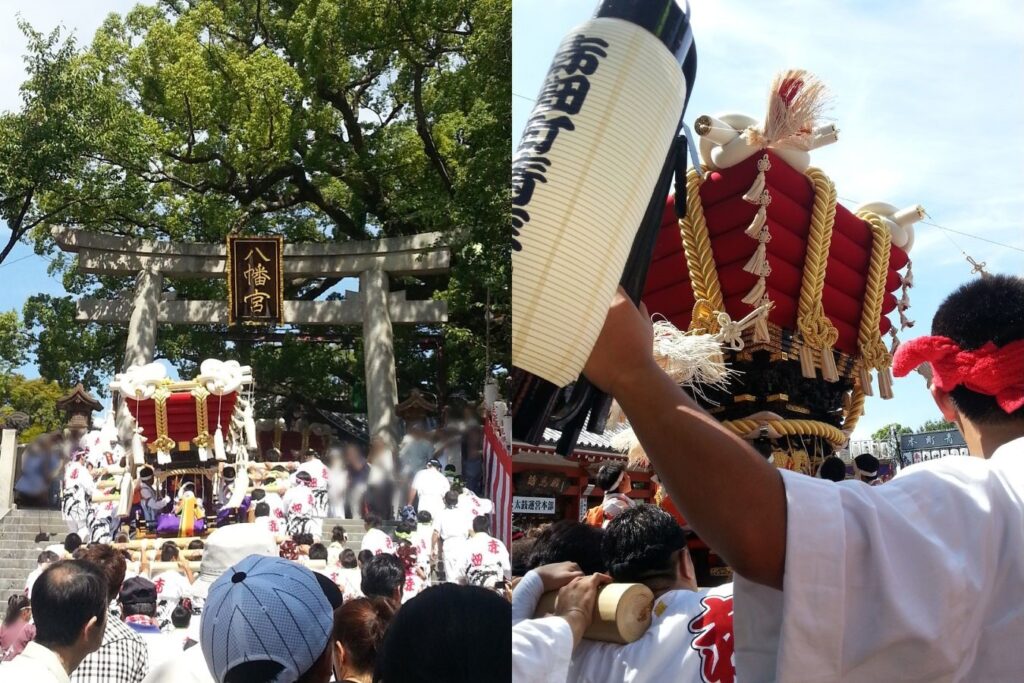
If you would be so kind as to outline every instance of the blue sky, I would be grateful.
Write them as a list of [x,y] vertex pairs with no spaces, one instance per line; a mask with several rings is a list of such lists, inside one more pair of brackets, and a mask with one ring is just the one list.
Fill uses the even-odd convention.
[[[835,94],[832,114],[841,130],[840,142],[812,153],[812,161],[835,181],[841,203],[851,208],[862,202],[885,201],[900,206],[922,203],[936,224],[1024,249],[1024,128],[1016,123],[1024,109],[1024,3],[1008,0],[904,0],[900,2],[781,0],[691,0],[699,69],[686,117],[689,124],[702,113],[745,112],[760,119],[772,74],[784,68],[806,68],[822,78]],[[974,276],[959,249],[986,263],[988,271],[1024,275],[1024,253],[918,224],[912,255],[915,280],[909,317],[919,323],[902,337],[926,334],[935,310],[945,295]],[[513,0],[513,135],[519,137],[558,42],[569,29],[589,18],[597,4],[594,0]],[[864,438],[880,426],[895,420],[914,427],[939,416],[919,375],[894,380],[894,400],[871,399],[853,437]]]

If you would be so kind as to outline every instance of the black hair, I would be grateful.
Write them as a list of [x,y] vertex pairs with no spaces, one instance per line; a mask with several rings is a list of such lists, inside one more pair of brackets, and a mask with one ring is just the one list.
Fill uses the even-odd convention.
[[830,480],[834,482],[840,482],[846,479],[846,466],[842,459],[833,455],[825,458],[822,463],[819,470],[819,477],[823,479]]
[[403,520],[397,524],[396,528],[396,532],[404,534],[410,534],[416,530],[416,524],[412,522],[407,520]]
[[108,597],[107,577],[97,565],[87,561],[63,560],[52,564],[43,571],[33,586],[31,604],[36,631],[35,641],[48,649],[71,646],[78,640],[84,627],[94,616],[100,629],[104,626],[109,602]]
[[321,543],[313,543],[309,548],[308,556],[310,560],[327,560],[328,556],[327,548]]
[[293,535],[293,539],[297,545],[304,545],[309,546],[313,545],[314,541],[312,534],[308,533],[300,533]]
[[255,505],[254,511],[255,517],[262,517],[269,516],[270,512],[270,508],[268,503],[264,502],[260,502]]
[[488,515],[479,515],[474,518],[472,523],[473,531],[476,533],[485,533],[490,531],[490,519]]
[[340,563],[343,568],[357,568],[357,560],[356,553],[351,549],[344,549],[339,556]]
[[570,561],[577,563],[585,574],[604,572],[606,569],[602,552],[602,543],[605,533],[603,529],[573,520],[560,520],[545,527],[537,536],[523,569],[530,570],[546,564]]
[[620,476],[625,470],[625,466],[619,462],[610,462],[602,465],[599,469],[595,479],[598,486],[606,492],[611,492]]
[[188,544],[188,549],[193,550],[200,549],[204,549],[204,542],[200,539],[195,539]]
[[340,544],[345,543],[346,539],[346,533],[344,527],[338,526],[333,527],[331,536],[332,542],[336,542]]
[[511,558],[511,569],[513,577],[523,577],[529,570],[527,564],[531,553],[536,543],[536,537],[531,537],[523,536],[511,542],[510,552]]
[[299,471],[295,476],[297,480],[305,482],[309,482],[312,480],[312,476],[308,472],[304,471]]
[[64,548],[67,553],[72,553],[83,544],[81,537],[76,533],[72,532],[65,537],[64,544]]
[[449,509],[455,508],[458,505],[459,493],[451,489],[445,493],[443,501],[446,508]]
[[126,543],[130,540],[128,535],[124,533],[119,533],[114,539],[114,543]]
[[369,550],[361,550],[357,556],[357,566],[361,566],[365,567],[366,565],[374,556],[373,552]]
[[180,600],[171,613],[171,622],[174,628],[187,628],[190,624],[192,613]]
[[251,660],[240,663],[228,670],[224,675],[223,683],[269,683],[276,680],[278,676],[285,668],[283,664],[270,660]]
[[602,547],[604,561],[613,579],[618,582],[640,582],[656,576],[673,576],[677,573],[673,553],[686,547],[685,532],[671,515],[658,507],[650,504],[640,504],[617,515],[606,527]]
[[390,599],[394,597],[396,590],[400,593],[405,584],[405,568],[403,562],[397,557],[390,553],[382,553],[372,557],[362,568],[361,590],[366,597],[378,596]]
[[427,510],[420,510],[417,514],[417,519],[418,523],[427,524],[432,523],[432,514]]
[[377,528],[381,525],[382,521],[380,516],[373,512],[367,512],[364,516],[364,526],[368,529],[373,528]]
[[512,680],[511,631],[508,626],[511,615],[511,604],[493,591],[479,587],[447,583],[424,590],[401,607],[390,624],[377,657],[373,679],[374,683],[400,681],[404,683],[475,683]]
[[180,552],[176,545],[172,543],[166,543],[161,547],[160,554],[160,560],[163,562],[173,562],[179,560]]
[[868,477],[868,479],[873,479],[877,477],[880,464],[878,459],[874,456],[868,453],[864,453],[854,457],[854,463],[858,469],[865,473],[874,473],[874,475]]
[[29,598],[23,594],[12,594],[8,600],[7,609],[2,622],[4,626],[8,626],[15,621],[23,610],[31,606]]
[[37,560],[37,564],[50,563],[54,562],[60,559],[54,551],[44,550],[38,555]]
[[121,604],[122,614],[125,617],[139,615],[152,617],[156,615],[158,605],[154,602]]
[[266,493],[264,489],[260,488],[254,488],[249,496],[252,501],[262,501],[266,497]]
[[[972,280],[949,295],[939,307],[932,321],[931,335],[948,337],[964,350],[976,350],[990,342],[999,348],[1015,341],[1024,340],[1024,278],[1003,275],[992,275]],[[949,394],[958,411],[974,423],[995,423],[1024,420],[1024,406],[1008,414],[1000,407],[994,396],[982,394],[958,385]]]

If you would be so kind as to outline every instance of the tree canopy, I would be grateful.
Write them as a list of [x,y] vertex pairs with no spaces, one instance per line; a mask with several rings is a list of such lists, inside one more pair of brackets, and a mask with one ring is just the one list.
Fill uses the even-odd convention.
[[39,378],[27,380],[23,375],[15,373],[0,374],[0,424],[13,412],[20,412],[29,416],[29,427],[18,434],[20,442],[27,442],[40,434],[60,430],[65,420],[56,407],[56,401],[66,393],[57,383]]
[[[163,0],[107,19],[87,46],[79,47],[73,36],[42,35],[23,25],[29,41],[22,109],[0,120],[0,208],[7,221],[24,213],[21,231],[39,253],[53,256],[69,297],[33,296],[22,311],[41,376],[102,391],[102,380],[120,366],[126,332],[116,327],[75,323],[73,297],[130,298],[131,278],[99,278],[76,272],[74,259],[55,251],[49,232],[54,224],[127,237],[221,243],[228,234],[281,234],[288,241],[325,242],[440,231],[454,254],[450,278],[403,279],[391,285],[417,299],[434,295],[449,303],[449,323],[442,328],[395,328],[400,395],[413,387],[476,396],[487,373],[501,373],[509,366],[510,324],[509,232],[511,0]],[[294,400],[355,409],[364,390],[358,329],[294,331],[332,337],[337,343],[253,343],[221,327],[164,327],[159,331],[157,354],[188,375],[206,357],[236,358],[252,365],[264,406]],[[222,280],[166,280],[179,299],[224,299]],[[337,295],[335,278],[289,282],[285,298],[309,300]],[[485,363],[488,316],[490,320],[490,367]]]

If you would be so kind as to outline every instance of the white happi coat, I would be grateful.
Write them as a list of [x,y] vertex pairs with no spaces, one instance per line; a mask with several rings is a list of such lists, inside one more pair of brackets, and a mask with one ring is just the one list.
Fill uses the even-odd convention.
[[1024,492],[1024,437],[999,447],[989,460],[970,457],[949,457],[908,467],[887,484],[875,487],[852,481],[834,483],[782,470],[787,496],[787,542],[783,591],[777,591],[737,578],[735,582],[737,674],[742,681],[1019,681],[1024,671]]
[[152,485],[140,480],[139,482],[140,504],[144,517],[148,521],[154,521],[160,512],[166,508],[170,503],[170,497],[159,498],[155,490]]
[[417,506],[420,511],[428,511],[434,519],[444,508],[443,496],[450,490],[450,482],[441,472],[431,467],[427,467],[416,473],[411,483],[417,494]]
[[465,511],[457,507],[443,509],[439,514],[434,526],[440,536],[445,572],[445,581],[450,582],[457,582],[464,577],[464,566],[463,562],[465,549],[468,538],[472,530],[472,521]]
[[367,531],[362,538],[360,551],[369,550],[375,555],[386,553],[394,553],[395,549],[395,544],[390,535],[379,529],[374,528]]
[[296,476],[299,472],[306,472],[311,476],[310,486],[314,499],[314,505],[311,513],[311,517],[324,518],[328,516],[330,504],[328,487],[330,476],[329,470],[323,462],[316,457],[306,462],[300,464],[291,476],[291,484],[293,489],[300,484]]
[[733,584],[726,584],[718,587],[696,591],[683,589],[667,591],[655,600],[650,628],[635,642],[624,645],[583,639],[573,653],[568,680],[583,683],[660,683],[664,681],[688,681],[704,683],[733,683],[736,679],[734,666],[733,601]]
[[493,510],[493,503],[488,499],[479,497],[474,493],[468,489],[464,489],[459,495],[458,503],[457,507],[468,515],[471,521],[478,516],[491,514]]
[[312,522],[312,515],[314,508],[314,497],[312,489],[304,485],[299,485],[291,488],[284,494],[283,501],[286,518],[286,526],[288,535],[292,536],[302,533],[314,533],[314,526]]
[[462,555],[462,561],[461,574],[465,576],[470,584],[484,587],[493,588],[496,582],[511,577],[511,569],[509,553],[505,545],[499,540],[485,533],[476,533],[466,542]]
[[92,516],[91,498],[95,491],[95,483],[92,476],[84,464],[78,461],[73,461],[66,465],[64,474],[62,496],[62,517],[70,523],[77,523],[78,527],[87,530]]

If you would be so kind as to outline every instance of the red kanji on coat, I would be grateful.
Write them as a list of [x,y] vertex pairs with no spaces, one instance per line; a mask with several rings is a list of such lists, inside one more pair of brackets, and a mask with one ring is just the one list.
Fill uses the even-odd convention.
[[492,539],[488,544],[488,551],[492,554],[497,554],[499,551],[498,544],[496,540]]
[[482,554],[478,553],[474,553],[471,557],[472,566],[477,567],[481,566],[483,559]]
[[688,630],[695,636],[691,642],[691,647],[698,652],[701,659],[701,680],[705,683],[735,683],[735,669],[733,660],[734,646],[733,621],[733,597],[709,595],[700,600],[704,610],[688,624]]

